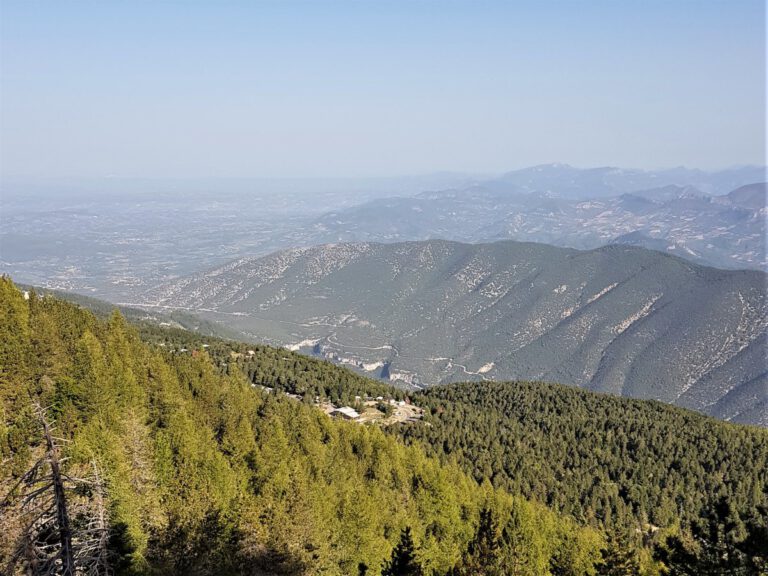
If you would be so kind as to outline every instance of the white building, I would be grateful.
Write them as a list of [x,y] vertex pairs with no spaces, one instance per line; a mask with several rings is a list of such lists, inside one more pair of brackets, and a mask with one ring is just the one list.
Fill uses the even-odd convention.
[[358,419],[360,415],[357,411],[352,408],[347,406],[348,407],[341,407],[334,410],[330,413],[331,416],[338,417],[349,420],[354,420]]

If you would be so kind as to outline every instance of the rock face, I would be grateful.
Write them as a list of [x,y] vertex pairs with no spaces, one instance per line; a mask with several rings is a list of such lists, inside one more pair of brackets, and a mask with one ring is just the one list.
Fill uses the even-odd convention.
[[509,241],[471,245],[443,240],[392,244],[338,244],[288,250],[260,258],[238,260],[218,268],[173,282],[145,294],[143,305],[188,309],[255,339],[316,352],[379,376],[421,386],[450,381],[524,379],[555,381],[595,390],[658,400],[696,409],[724,419],[768,425],[768,400],[766,275],[758,271],[729,271],[699,266],[683,259],[632,246],[616,245],[585,251]]

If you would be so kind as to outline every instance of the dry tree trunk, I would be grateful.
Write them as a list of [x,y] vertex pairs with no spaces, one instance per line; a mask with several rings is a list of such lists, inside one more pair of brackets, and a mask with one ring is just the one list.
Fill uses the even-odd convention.
[[110,557],[108,548],[109,532],[109,524],[108,513],[104,502],[105,490],[98,467],[94,460],[92,464],[93,472],[93,478],[91,482],[93,496],[86,511],[88,519],[84,529],[80,532],[81,540],[75,548],[75,553],[77,564],[86,576],[107,576],[111,574],[110,563]]
[[50,426],[41,407],[36,404],[36,411],[43,427],[47,448],[47,458],[51,471],[51,481],[54,494],[54,503],[56,511],[58,532],[60,549],[59,556],[61,563],[61,576],[75,576],[75,563],[72,542],[72,531],[67,506],[64,483],[61,472],[60,465],[59,450],[53,439]]
[[[45,409],[36,403],[34,407],[41,424],[46,452],[22,477],[3,502],[3,511],[11,508],[10,503],[20,487],[22,494],[20,511],[26,525],[17,546],[17,551],[7,568],[14,574],[21,563],[29,576],[106,576],[110,574],[108,546],[109,523],[105,500],[105,488],[96,463],[92,461],[93,479],[72,478],[61,469],[66,459],[62,458],[59,444],[62,440],[53,435],[54,429],[47,419]],[[78,488],[87,488],[85,501],[81,491],[79,496],[72,492]],[[77,521],[73,527],[73,514]]]

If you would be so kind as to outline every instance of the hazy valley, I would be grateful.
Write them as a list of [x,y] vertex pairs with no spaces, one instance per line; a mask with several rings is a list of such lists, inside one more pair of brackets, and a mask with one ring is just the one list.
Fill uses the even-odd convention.
[[414,178],[367,180],[252,180],[223,179],[198,182],[180,181],[104,180],[55,185],[10,180],[2,183],[3,217],[0,221],[0,270],[18,281],[120,301],[167,281],[242,257],[265,255],[280,249],[333,242],[391,242],[432,239],[480,242],[508,239],[539,242],[581,249],[617,243],[644,246],[717,267],[765,269],[765,185],[752,185],[765,179],[764,169],[753,167],[711,173],[682,169],[658,172],[607,168],[582,170],[562,165],[545,165],[512,172],[496,178],[446,173]]

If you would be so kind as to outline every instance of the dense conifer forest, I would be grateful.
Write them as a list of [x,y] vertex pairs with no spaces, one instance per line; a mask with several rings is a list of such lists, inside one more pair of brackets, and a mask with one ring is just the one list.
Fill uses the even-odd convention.
[[488,382],[435,387],[413,398],[427,408],[426,425],[400,427],[398,434],[444,460],[457,460],[477,479],[489,478],[494,485],[539,501],[589,524],[612,528],[619,526],[669,526],[680,521],[684,526],[713,508],[723,498],[735,505],[744,521],[760,519],[768,508],[768,434],[764,429],[730,424],[657,402],[626,399],[564,386],[525,382],[505,383]]
[[[130,325],[116,312],[104,318],[57,298],[19,291],[8,278],[0,283],[0,567],[7,574],[77,573],[104,574],[495,574],[545,575],[612,574],[764,574],[766,569],[766,479],[768,440],[766,430],[730,425],[658,404],[590,394],[556,386],[525,383],[451,386],[413,395],[329,364],[275,348],[229,342],[147,324]],[[351,405],[357,396],[385,395],[424,406],[425,421],[384,428],[334,420],[312,405],[320,398]]]

